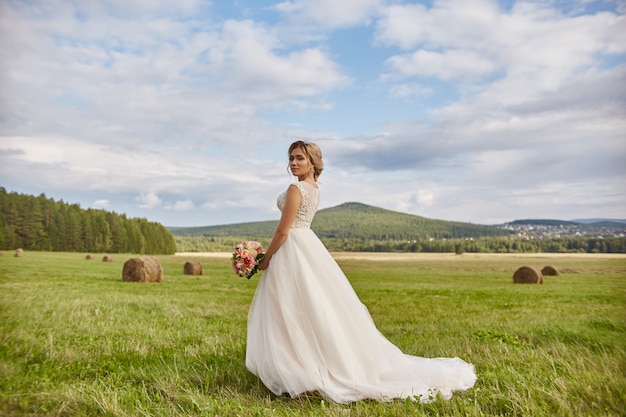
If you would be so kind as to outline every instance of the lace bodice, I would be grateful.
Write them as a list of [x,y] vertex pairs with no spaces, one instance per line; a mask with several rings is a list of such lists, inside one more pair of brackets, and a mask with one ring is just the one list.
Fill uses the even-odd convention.
[[[319,202],[319,189],[309,183],[302,181],[300,181],[294,184],[299,190],[302,196],[302,201],[300,205],[295,219],[292,228],[309,228],[316,212]],[[278,207],[282,212],[286,200],[287,190],[278,196],[277,203]]]

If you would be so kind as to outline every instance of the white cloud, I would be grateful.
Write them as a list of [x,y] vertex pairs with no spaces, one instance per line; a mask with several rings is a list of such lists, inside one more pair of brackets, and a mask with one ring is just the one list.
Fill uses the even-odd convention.
[[193,202],[190,200],[178,200],[180,201],[176,201],[173,207],[174,210],[179,211],[187,211],[192,209],[195,207]]
[[380,42],[407,48],[416,48],[412,53],[393,56],[387,60],[390,66],[404,76],[436,76],[444,79],[461,75],[486,75],[497,71],[502,73],[502,78],[515,84],[522,83],[522,88],[530,94],[538,90],[546,90],[566,81],[580,70],[595,65],[598,54],[624,53],[626,46],[622,29],[626,24],[624,17],[609,13],[568,17],[544,3],[516,2],[510,11],[502,10],[494,0],[450,1],[436,1],[430,10],[421,5],[397,5],[389,7],[377,26],[377,38]]
[[436,25],[433,18],[429,13],[425,6],[418,4],[400,5],[391,6],[385,9],[383,16],[376,24],[377,30],[376,36],[379,42],[400,46],[401,48],[408,49],[413,47],[420,42],[428,41],[428,33],[433,31]]
[[324,52],[317,48],[308,48],[281,54],[276,52],[280,46],[279,41],[265,28],[251,21],[228,21],[224,24],[221,40],[210,53],[211,62],[222,66],[222,73],[229,82],[229,87],[240,91],[255,100],[270,101],[292,97],[314,95],[348,83],[348,78],[342,74],[339,66],[330,60]]
[[429,206],[433,204],[434,199],[434,195],[432,191],[427,189],[420,189],[415,196],[415,199],[418,204],[422,206]]
[[429,76],[444,79],[487,76],[497,69],[494,63],[474,53],[456,50],[450,50],[442,52],[438,52],[419,50],[409,55],[397,55],[387,60],[387,64],[404,76]]
[[138,196],[135,200],[140,203],[140,208],[146,208],[150,209],[155,208],[161,206],[162,202],[161,198],[159,198],[157,194],[153,192],[146,192],[148,193],[143,193]]
[[433,91],[432,88],[426,87],[416,83],[407,83],[394,85],[390,88],[389,94],[391,98],[408,98],[413,96],[420,97],[424,97],[432,95]]
[[[321,108],[317,96],[346,84],[350,81],[322,49],[312,47],[286,49],[265,25],[249,21],[227,20],[221,24],[200,25],[198,20],[177,21],[175,16],[150,20],[143,16],[133,20],[113,14],[93,15],[84,20],[74,18],[72,8],[66,5],[54,16],[56,8],[50,11],[55,19],[36,18],[9,8],[12,19],[4,19],[1,26],[5,35],[2,50],[3,65],[0,70],[6,89],[3,101],[5,117],[4,134],[18,133],[24,129],[24,120],[37,113],[37,122],[30,126],[30,133],[47,134],[51,131],[93,142],[140,146],[152,140],[170,140],[167,136],[176,135],[178,140],[197,144],[202,136],[227,143],[244,140],[266,122],[255,116],[258,109],[288,107],[295,101],[302,108]],[[325,108],[331,108],[333,103],[324,103]]]
[[487,0],[436,0],[430,10],[420,4],[392,5],[385,9],[381,18],[376,25],[376,38],[380,43],[395,45],[408,50],[422,43],[430,48],[442,45],[455,45],[459,48],[495,38],[496,33],[500,28],[502,16],[502,12],[495,1]]
[[[397,194],[397,202],[388,208],[398,211],[408,213],[416,213],[414,214],[422,213],[435,203],[435,192],[431,189],[425,188],[421,188],[416,191],[413,191]],[[411,187],[415,185],[411,182]]]
[[95,200],[91,205],[91,207],[97,209],[106,209],[110,207],[110,201],[105,199]]

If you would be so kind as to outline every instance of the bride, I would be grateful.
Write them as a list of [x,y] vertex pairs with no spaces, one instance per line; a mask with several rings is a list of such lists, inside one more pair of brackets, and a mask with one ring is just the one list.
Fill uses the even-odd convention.
[[471,389],[476,379],[474,366],[458,358],[424,358],[404,354],[377,329],[367,309],[360,300],[342,271],[310,227],[319,203],[319,191],[317,180],[323,169],[322,155],[318,146],[310,142],[296,141],[289,148],[289,168],[298,181],[277,198],[282,214],[272,240],[259,267],[263,272],[249,311],[247,334],[246,359],[247,369],[259,378],[267,388],[277,395],[289,394],[292,398],[306,392],[317,391],[326,398],[339,403],[347,403],[363,399],[390,400],[396,398],[410,398],[423,402],[433,401],[438,394],[448,400],[452,395],[452,391]]

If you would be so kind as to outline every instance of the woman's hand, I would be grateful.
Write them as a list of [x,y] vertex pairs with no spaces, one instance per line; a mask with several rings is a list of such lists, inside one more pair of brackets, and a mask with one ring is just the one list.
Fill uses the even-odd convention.
[[269,264],[269,257],[265,256],[264,257],[261,261],[257,267],[257,269],[262,271],[266,269],[268,269],[267,268]]

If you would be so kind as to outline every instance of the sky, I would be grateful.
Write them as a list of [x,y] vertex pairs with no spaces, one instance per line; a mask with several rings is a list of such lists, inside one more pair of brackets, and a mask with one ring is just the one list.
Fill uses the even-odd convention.
[[517,219],[626,218],[626,0],[431,0],[427,1],[365,0],[210,1],[200,0],[4,0],[0,2],[0,185],[10,192],[46,197],[179,227],[217,225],[279,219],[276,198],[294,179],[287,170],[289,145],[296,140],[312,141],[322,148],[325,168],[319,179],[322,209],[353,201],[430,218],[484,224],[499,224]]

